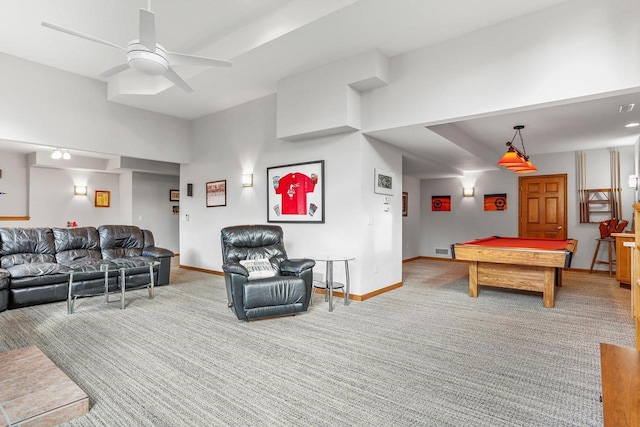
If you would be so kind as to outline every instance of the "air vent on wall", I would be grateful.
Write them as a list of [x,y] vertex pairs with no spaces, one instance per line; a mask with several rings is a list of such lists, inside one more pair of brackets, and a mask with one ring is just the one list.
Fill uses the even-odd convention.
[[435,254],[440,255],[447,255],[449,254],[449,250],[445,248],[435,248]]

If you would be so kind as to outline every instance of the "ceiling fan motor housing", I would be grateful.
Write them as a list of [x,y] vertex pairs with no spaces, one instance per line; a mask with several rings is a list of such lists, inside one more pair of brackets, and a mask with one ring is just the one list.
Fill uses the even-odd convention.
[[130,67],[142,73],[149,75],[163,75],[169,66],[164,47],[159,44],[156,44],[155,52],[150,51],[146,46],[140,44],[138,40],[132,40],[127,46],[127,61]]

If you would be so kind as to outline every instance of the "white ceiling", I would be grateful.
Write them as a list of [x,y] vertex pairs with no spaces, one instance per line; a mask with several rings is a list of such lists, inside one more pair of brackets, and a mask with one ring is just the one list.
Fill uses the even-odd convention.
[[[233,61],[233,68],[175,67],[177,72],[195,89],[192,94],[171,86],[154,96],[128,95],[112,96],[111,101],[174,116],[193,119],[275,92],[277,81],[287,76],[375,48],[389,57],[427,45],[454,38],[503,21],[561,3],[567,0],[336,0],[152,0],[150,5],[156,16],[158,42],[171,51],[218,58]],[[523,135],[528,153],[532,154],[615,145],[632,144],[639,134],[622,126],[624,119],[640,120],[640,98],[634,95],[622,96],[514,113],[429,127],[418,126],[374,132],[372,136],[396,145],[407,151],[406,172],[422,178],[457,175],[464,170],[484,170],[492,168],[516,124],[526,125]],[[41,27],[41,22],[46,21],[123,46],[138,36],[138,9],[148,7],[148,0],[1,0],[0,5],[0,51],[100,81],[100,73],[125,61],[123,51]],[[635,101],[639,108],[625,117],[617,113],[618,105]],[[131,69],[121,79],[135,78]]]

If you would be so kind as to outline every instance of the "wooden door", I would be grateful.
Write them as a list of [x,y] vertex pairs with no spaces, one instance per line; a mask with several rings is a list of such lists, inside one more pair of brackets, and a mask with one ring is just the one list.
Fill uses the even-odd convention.
[[567,174],[558,174],[556,175],[527,176],[519,177],[519,237],[567,239]]

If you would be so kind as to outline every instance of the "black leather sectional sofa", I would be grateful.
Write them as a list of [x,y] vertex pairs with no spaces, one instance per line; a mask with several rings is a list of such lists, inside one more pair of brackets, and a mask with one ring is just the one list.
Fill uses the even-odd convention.
[[116,290],[119,268],[126,267],[127,286],[147,283],[149,278],[149,263],[155,261],[161,262],[154,270],[156,275],[155,284],[160,285],[169,284],[171,261],[174,253],[166,249],[156,247],[152,232],[129,225],[105,225],[98,227],[50,228],[0,228],[0,311],[44,303],[67,300],[70,270],[74,272],[74,289],[78,293],[96,293],[105,288],[104,266],[108,266],[110,290]]

